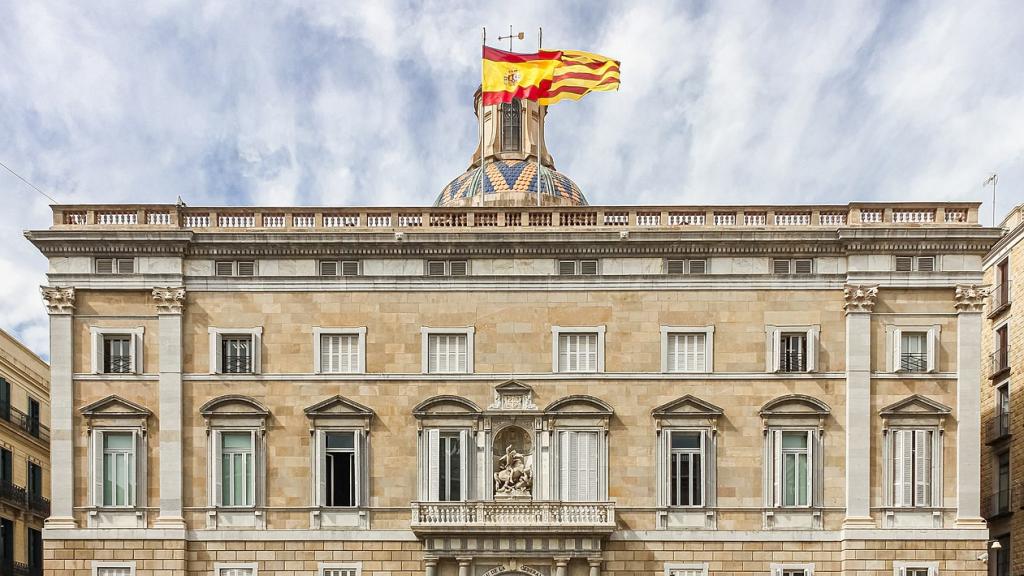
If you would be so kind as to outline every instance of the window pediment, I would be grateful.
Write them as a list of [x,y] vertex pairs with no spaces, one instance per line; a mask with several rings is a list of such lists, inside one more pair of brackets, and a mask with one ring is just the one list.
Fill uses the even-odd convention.
[[153,414],[150,410],[140,405],[115,395],[111,395],[92,403],[80,409],[80,413],[87,418],[95,418],[99,417],[112,418],[147,418]]
[[413,408],[413,415],[417,419],[419,427],[446,426],[474,426],[481,416],[481,409],[473,402],[463,397],[451,395],[438,395],[425,400]]
[[330,424],[358,424],[365,429],[369,429],[370,420],[374,417],[374,411],[370,408],[339,395],[335,395],[306,408],[304,412],[310,420],[313,427],[317,427],[317,423]]
[[798,394],[792,394],[776,398],[763,405],[759,412],[765,426],[784,426],[791,425],[806,426],[816,421],[816,426],[821,430],[824,426],[825,419],[832,413],[830,407],[822,401],[810,396]]
[[208,427],[227,426],[233,426],[264,427],[266,418],[270,415],[269,410],[253,398],[242,395],[226,395],[210,400],[200,408],[200,414],[206,419]]
[[608,430],[610,418],[614,412],[613,408],[601,399],[587,395],[572,395],[553,401],[544,409],[545,415],[551,425],[556,428],[560,425],[601,427]]
[[659,429],[667,425],[691,425],[698,422],[706,421],[714,427],[718,419],[724,412],[721,408],[691,395],[685,395],[653,409],[652,414]]
[[918,394],[915,394],[892,404],[882,409],[879,414],[886,425],[926,425],[941,426],[947,416],[951,415],[951,408],[939,402]]

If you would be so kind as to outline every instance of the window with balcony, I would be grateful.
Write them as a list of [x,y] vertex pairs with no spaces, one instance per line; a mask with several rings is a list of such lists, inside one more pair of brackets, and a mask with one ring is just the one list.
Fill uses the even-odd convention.
[[999,439],[1007,437],[1010,433],[1010,399],[1009,382],[1005,382],[996,388],[996,412],[992,430],[992,439]]
[[1011,292],[1009,263],[1008,259],[1004,259],[996,265],[996,285],[991,292],[991,297],[989,310],[991,314],[996,313],[1009,304],[1011,300]]
[[351,328],[328,328],[314,327],[314,356],[315,364],[314,369],[315,373],[331,374],[361,373],[365,371],[365,327]]
[[887,351],[886,369],[891,372],[904,373],[920,373],[933,372],[937,369],[938,361],[939,342],[941,330],[941,325],[890,325],[886,327],[887,335],[886,343]]
[[425,432],[427,456],[426,461],[426,501],[467,501],[469,493],[469,461],[470,453],[469,430],[452,430],[430,429]]
[[6,518],[0,518],[0,573],[7,574],[14,574],[14,542],[15,538],[13,521]]
[[604,326],[590,327],[570,327],[552,326],[553,340],[553,372],[566,373],[591,373],[604,371],[604,338],[605,330]]
[[474,331],[473,327],[457,328],[444,328],[422,327],[421,332],[421,343],[423,352],[422,363],[422,372],[427,373],[473,373],[473,341]]
[[92,347],[92,374],[141,374],[143,369],[142,349],[144,327],[128,328],[111,328],[92,326],[90,330]]
[[710,326],[704,327],[679,327],[661,326],[662,342],[662,372],[711,372],[713,352],[712,340],[714,328]]
[[819,326],[795,326],[787,327],[766,325],[767,343],[766,353],[768,372],[790,373],[813,372],[817,370],[817,351],[820,330]]
[[0,418],[10,421],[11,417],[11,390],[10,383],[4,378],[0,377]]
[[31,435],[37,438],[40,437],[41,425],[41,416],[40,403],[35,399],[31,397],[28,397],[28,407],[26,423],[26,429],[29,433]]
[[0,482],[5,486],[13,483],[13,455],[12,451],[6,448],[0,448]]
[[28,497],[30,502],[39,499],[43,497],[43,470],[40,464],[29,460],[27,467],[27,485],[26,485]]
[[1008,325],[1004,324],[996,329],[994,337],[994,350],[990,357],[990,377],[997,377],[1009,369],[1009,340]]
[[261,357],[262,327],[230,329],[208,328],[210,351],[210,374],[257,374],[261,372]]

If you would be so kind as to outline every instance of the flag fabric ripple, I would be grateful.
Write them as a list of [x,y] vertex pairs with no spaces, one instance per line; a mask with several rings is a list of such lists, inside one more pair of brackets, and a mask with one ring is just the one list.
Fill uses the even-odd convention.
[[609,91],[618,89],[620,79],[619,62],[601,55],[571,50],[544,51],[528,54],[512,53],[484,46],[483,51],[483,105],[490,105],[509,102],[517,98],[537,101],[540,105],[549,105],[565,99],[577,100],[593,91]]

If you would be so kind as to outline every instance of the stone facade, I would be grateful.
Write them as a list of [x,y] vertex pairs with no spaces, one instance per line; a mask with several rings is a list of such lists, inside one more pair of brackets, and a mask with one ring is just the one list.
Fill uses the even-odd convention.
[[0,470],[0,573],[12,573],[16,570],[41,570],[43,557],[42,538],[43,521],[49,514],[49,488],[51,476],[49,449],[49,368],[44,361],[7,333],[0,330]]

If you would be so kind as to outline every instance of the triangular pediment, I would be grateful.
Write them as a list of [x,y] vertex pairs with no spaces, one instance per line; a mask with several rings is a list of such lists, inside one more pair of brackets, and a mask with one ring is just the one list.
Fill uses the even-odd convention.
[[309,407],[304,410],[305,414],[309,417],[371,417],[375,414],[372,409],[339,395],[335,395]]
[[655,408],[651,414],[656,417],[675,416],[688,416],[715,417],[723,414],[723,410],[719,407],[691,395],[685,395],[681,397]]
[[831,410],[829,406],[819,399],[810,396],[799,394],[792,394],[773,399],[765,404],[759,412],[761,416],[822,416],[830,414]]
[[916,394],[911,396],[890,405],[884,408],[880,411],[880,416],[944,416],[951,413],[951,408],[932,399]]
[[92,403],[80,409],[80,413],[84,416],[89,417],[149,417],[152,413],[150,410],[140,405],[115,395],[111,395]]
[[525,394],[533,391],[533,388],[521,382],[514,380],[510,380],[495,386],[495,391],[504,394]]

